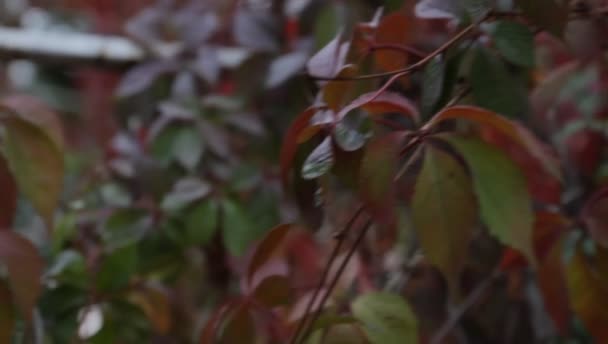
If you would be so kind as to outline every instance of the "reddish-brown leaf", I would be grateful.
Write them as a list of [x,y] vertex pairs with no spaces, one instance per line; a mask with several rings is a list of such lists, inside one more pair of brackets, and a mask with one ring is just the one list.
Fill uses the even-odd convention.
[[48,105],[45,104],[38,99],[24,94],[14,94],[3,97],[0,101],[0,112],[9,111],[13,113],[17,116],[39,127],[45,131],[61,150],[64,146],[63,131],[61,122],[57,114],[50,109]]
[[290,300],[291,291],[289,279],[285,276],[277,275],[273,275],[266,278],[258,284],[253,293],[253,297],[254,299],[267,307],[271,308],[277,306],[286,304]]
[[7,229],[12,225],[17,206],[17,187],[16,182],[11,173],[4,157],[0,154],[0,191],[1,189],[0,198],[0,230]]
[[221,324],[225,316],[231,312],[238,304],[238,300],[231,300],[226,302],[220,306],[212,313],[207,322],[201,334],[200,339],[200,344],[217,344],[217,339],[218,333]]
[[280,162],[281,178],[284,188],[287,188],[289,177],[289,173],[292,167],[292,164],[298,148],[298,137],[310,124],[310,120],[318,110],[318,108],[312,107],[298,115],[287,130],[282,143],[280,155]]
[[[404,14],[400,12],[395,12],[384,17],[381,21],[376,31],[375,42],[377,44],[403,45],[409,42],[410,36],[410,19]],[[386,71],[392,71],[404,67],[408,62],[408,54],[400,50],[383,49],[375,52],[375,62],[378,67]]]
[[244,302],[236,307],[235,308],[228,317],[226,325],[225,325],[219,339],[218,344],[228,344],[241,343],[246,344],[250,343],[252,344],[256,343],[255,326],[250,310],[250,306],[248,302]]
[[400,147],[403,137],[403,133],[398,132],[389,134],[371,141],[366,148],[361,164],[359,187],[360,194],[364,203],[371,212],[376,221],[382,224],[393,225],[395,220],[394,211],[396,196],[394,184],[394,178],[396,174],[398,165],[400,151]]
[[12,231],[0,231],[0,261],[7,267],[11,289],[15,299],[15,303],[23,316],[29,321],[32,319],[33,309],[42,290],[41,277],[44,265],[42,258],[40,257],[36,248],[30,241],[18,234]]
[[527,150],[529,154],[539,161],[548,173],[561,180],[561,173],[558,161],[551,155],[546,153],[546,147],[527,128],[516,122],[499,115],[491,111],[477,107],[471,106],[453,106],[442,111],[432,118],[424,127],[425,130],[429,130],[445,120],[456,119],[465,119],[481,125],[492,127],[509,138],[516,144],[520,145]]
[[135,290],[128,295],[129,301],[141,308],[153,326],[154,330],[159,334],[164,335],[170,330],[172,323],[171,305],[167,294],[158,288],[151,286],[146,286],[140,289]]
[[258,245],[249,264],[247,276],[249,285],[253,278],[253,276],[262,266],[266,264],[272,259],[280,255],[284,248],[284,244],[290,230],[299,228],[299,226],[292,224],[284,224],[276,227],[266,234],[266,235]]
[[581,212],[581,217],[591,235],[597,243],[605,247],[608,247],[608,186],[599,190],[591,196],[591,197],[587,202]]
[[608,286],[600,276],[608,273],[608,271],[597,269],[607,263],[605,262],[597,261],[597,259],[608,259],[608,255],[602,254],[596,256],[595,265],[589,257],[585,256],[582,245],[579,245],[567,268],[567,275],[569,294],[573,309],[582,321],[584,325],[597,343],[602,343],[608,341],[608,311]]
[[[356,83],[352,81],[335,80],[329,82],[323,86],[323,99],[329,108],[336,111],[347,101],[350,99],[354,87]],[[340,77],[354,77],[357,72],[357,66],[352,64],[348,64],[341,69],[337,76]]]

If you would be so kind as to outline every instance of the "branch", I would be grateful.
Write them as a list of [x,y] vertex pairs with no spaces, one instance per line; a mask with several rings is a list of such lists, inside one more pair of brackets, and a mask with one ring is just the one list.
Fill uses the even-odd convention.
[[[116,36],[107,36],[94,34],[73,32],[54,32],[0,27],[0,59],[24,58],[46,62],[52,62],[64,64],[92,64],[105,66],[124,67],[149,58],[173,58],[184,50],[183,44],[177,43],[172,44],[164,43],[155,45],[146,50],[134,41],[124,37]],[[249,55],[244,49],[228,47],[218,47],[219,60],[225,68],[230,68],[238,64]]]

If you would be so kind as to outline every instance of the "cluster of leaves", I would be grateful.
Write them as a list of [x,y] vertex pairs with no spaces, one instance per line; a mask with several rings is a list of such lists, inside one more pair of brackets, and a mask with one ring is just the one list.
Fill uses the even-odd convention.
[[0,161],[0,260],[4,267],[0,287],[0,341],[135,343],[149,341],[219,343],[450,343],[462,340],[501,343],[571,340],[603,342],[608,336],[603,300],[608,289],[608,204],[605,112],[607,63],[602,48],[607,27],[604,1],[513,0],[395,1],[360,1],[350,7],[342,2],[274,1],[265,6],[240,1],[160,3],[144,9],[126,25],[128,33],[153,56],[127,71],[111,95],[116,97],[115,117],[119,127],[97,155],[65,141],[59,116],[31,97],[11,94],[1,98],[2,153]]

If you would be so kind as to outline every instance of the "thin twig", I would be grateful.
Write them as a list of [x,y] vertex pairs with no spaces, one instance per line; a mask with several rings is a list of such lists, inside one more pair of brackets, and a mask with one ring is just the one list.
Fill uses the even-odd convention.
[[342,262],[333,278],[328,287],[326,292],[320,302],[309,324],[304,330],[301,343],[305,341],[308,337],[311,331],[314,324],[320,316],[323,310],[324,306],[332,292],[335,288],[341,276],[344,271],[350,260],[365,237],[372,223],[370,218],[365,225],[361,229],[359,235]]
[[336,259],[342,246],[345,242],[348,234],[358,218],[362,213],[365,207],[361,206],[355,212],[346,225],[335,237],[337,241],[330,255],[328,262],[325,266],[318,284],[314,291],[312,296],[307,305],[305,312],[296,329],[290,341],[291,344],[295,344],[302,330],[306,328],[308,318],[317,299],[324,286],[332,266]]
[[466,312],[472,307],[492,284],[500,274],[500,270],[495,270],[493,273],[476,286],[476,287],[467,297],[451,314],[449,318],[442,326],[431,340],[430,344],[441,344],[444,339],[457,325]]
[[420,58],[424,58],[427,54],[411,46],[407,45],[397,44],[383,43],[381,44],[372,44],[369,49],[373,52],[383,50],[392,50],[402,52],[408,54],[413,55]]
[[316,80],[335,81],[344,81],[363,80],[372,79],[395,76],[397,75],[404,76],[422,68],[434,58],[448,50],[453,45],[472,32],[482,23],[492,16],[490,12],[479,20],[469,25],[438,48],[424,57],[419,61],[411,65],[404,68],[388,72],[371,74],[352,77],[341,77],[337,76],[331,77],[309,75],[309,77]]

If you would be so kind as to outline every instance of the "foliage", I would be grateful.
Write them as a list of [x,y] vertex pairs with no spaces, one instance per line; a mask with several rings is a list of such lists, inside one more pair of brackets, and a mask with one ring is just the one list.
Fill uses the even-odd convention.
[[[96,5],[62,4],[75,18],[96,12],[97,31],[117,31],[120,25],[151,54],[145,60],[120,72],[100,66],[53,68],[55,61],[25,61],[37,71],[28,85],[16,84],[9,74],[0,99],[0,264],[0,341],[18,343],[326,343],[546,343],[608,341],[605,306],[608,289],[608,161],[605,156],[608,64],[604,53],[608,4],[603,1],[363,0],[355,1],[219,1],[133,2],[124,17],[103,1]],[[67,14],[46,7],[50,22],[76,26]],[[173,53],[159,54],[159,46],[176,48]]]

